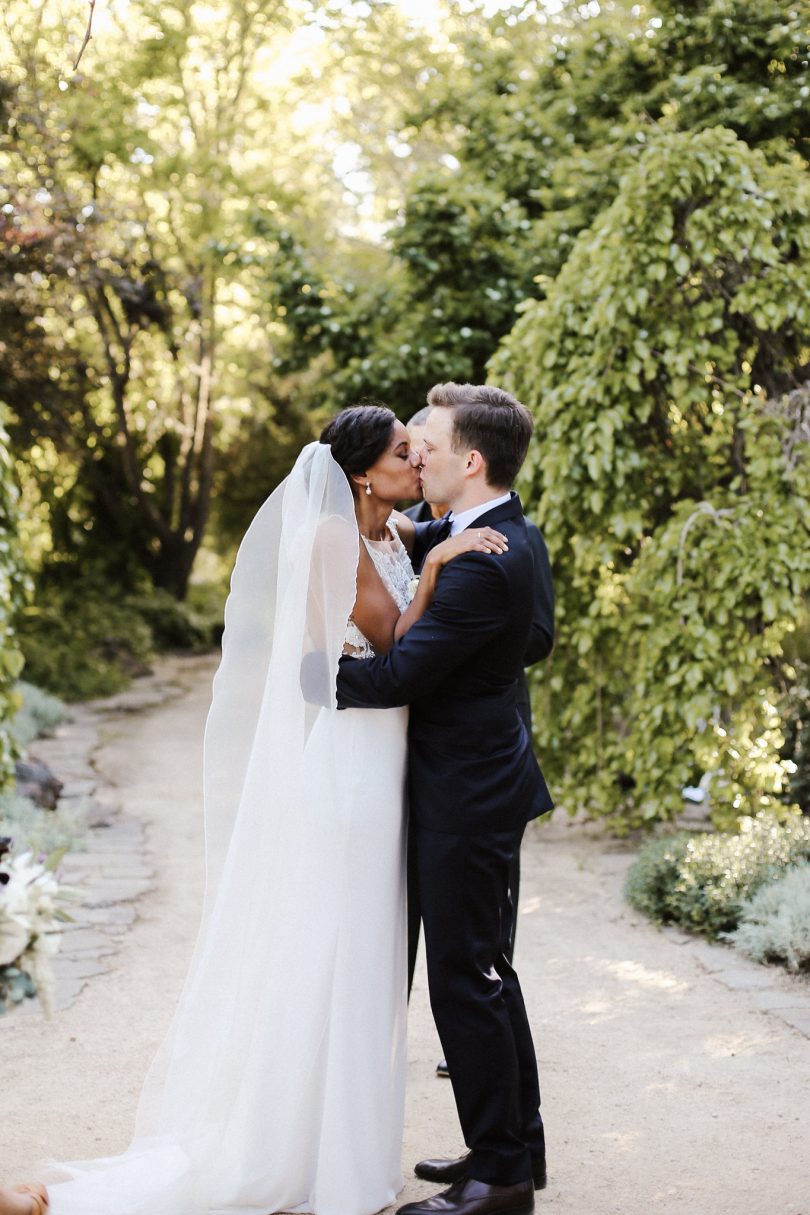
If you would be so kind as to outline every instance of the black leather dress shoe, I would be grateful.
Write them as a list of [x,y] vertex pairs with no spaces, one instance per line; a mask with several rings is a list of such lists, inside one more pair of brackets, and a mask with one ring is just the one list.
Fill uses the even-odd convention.
[[[466,1177],[470,1152],[456,1159],[431,1159],[420,1161],[415,1167],[415,1174],[419,1179],[442,1183],[451,1183]],[[532,1156],[532,1177],[535,1190],[545,1189],[547,1182],[546,1164],[544,1156]]]
[[458,1181],[447,1190],[421,1202],[410,1203],[398,1208],[397,1215],[501,1215],[531,1215],[534,1209],[534,1192],[532,1182],[528,1181],[508,1186],[495,1186],[467,1178]]

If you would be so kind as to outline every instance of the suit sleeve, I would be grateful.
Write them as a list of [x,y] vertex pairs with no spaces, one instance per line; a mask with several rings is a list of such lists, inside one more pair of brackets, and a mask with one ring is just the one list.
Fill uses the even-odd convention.
[[502,630],[508,603],[507,577],[498,567],[497,557],[470,552],[453,560],[442,571],[431,607],[392,648],[387,655],[366,659],[341,659],[337,680],[337,707],[393,707],[406,705],[416,698],[427,694],[466,659],[484,646]]
[[552,652],[554,641],[554,598],[550,563],[545,542],[537,526],[527,519],[527,537],[534,561],[534,608],[530,634],[523,660],[524,668],[544,659]]

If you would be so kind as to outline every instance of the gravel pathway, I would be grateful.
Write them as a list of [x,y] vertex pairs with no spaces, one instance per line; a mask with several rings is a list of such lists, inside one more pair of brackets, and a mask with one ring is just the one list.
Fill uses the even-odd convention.
[[[657,930],[625,905],[620,890],[632,852],[558,816],[526,835],[517,957],[540,1060],[549,1148],[549,1185],[537,1205],[565,1215],[681,1215],[810,1215],[810,1083],[810,984],[676,932]],[[35,1003],[0,1019],[4,1090],[0,1159],[4,1180],[33,1179],[46,1156],[67,1159],[118,1152],[127,1145],[143,1074],[167,1026],[196,933],[202,886],[200,783],[202,731],[215,661],[211,657],[169,660],[125,696],[82,709],[40,753],[67,781],[67,792],[94,802],[89,850],[68,859],[65,877],[86,891],[59,960],[56,1015],[47,1023]],[[403,1157],[407,1179],[401,1202],[436,1191],[408,1175],[418,1157],[462,1150],[449,1083],[432,1075],[440,1053],[420,969],[413,994],[409,1033],[409,1089]]]

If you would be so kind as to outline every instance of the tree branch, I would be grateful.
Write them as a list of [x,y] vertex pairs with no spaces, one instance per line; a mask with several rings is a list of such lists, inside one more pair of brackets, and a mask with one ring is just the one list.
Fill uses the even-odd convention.
[[73,66],[73,72],[77,71],[84,52],[92,37],[92,25],[96,0],[89,0],[89,9],[88,22],[83,42]]
[[[686,365],[688,369],[698,374],[707,383],[713,383],[721,387],[727,392],[736,396],[742,400],[746,400],[751,396],[749,392],[741,390],[721,377],[708,373],[704,368],[688,360]],[[664,364],[666,361],[666,355],[662,351],[652,348],[650,352]]]
[[722,519],[734,515],[732,508],[716,509],[708,501],[701,501],[688,517],[682,527],[679,539],[676,573],[676,586],[681,587],[683,580],[683,567],[686,541],[689,531],[701,516],[708,516],[719,524]]
[[[121,447],[122,466],[126,483],[145,515],[156,536],[165,543],[172,539],[170,526],[144,492],[135,444],[129,422],[126,405],[126,391],[131,371],[131,351],[132,337],[124,334],[103,284],[98,284],[89,299],[90,307],[95,319],[106,357]],[[113,343],[118,342],[123,362],[123,368],[119,369]]]

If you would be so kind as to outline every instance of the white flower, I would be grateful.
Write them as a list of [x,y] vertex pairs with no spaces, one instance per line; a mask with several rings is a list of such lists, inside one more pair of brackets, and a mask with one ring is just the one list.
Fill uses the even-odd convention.
[[408,593],[411,600],[415,597],[420,580],[419,575],[414,575],[410,580],[408,584]]
[[56,877],[42,864],[34,861],[30,852],[12,858],[4,858],[1,869],[9,880],[0,887],[0,966],[15,965],[30,974],[47,1013],[51,1004],[52,978],[49,960],[59,949],[59,922],[57,917],[56,900],[60,893]]
[[0,966],[11,965],[20,957],[30,942],[30,932],[26,926],[5,916],[4,910],[0,904]]

